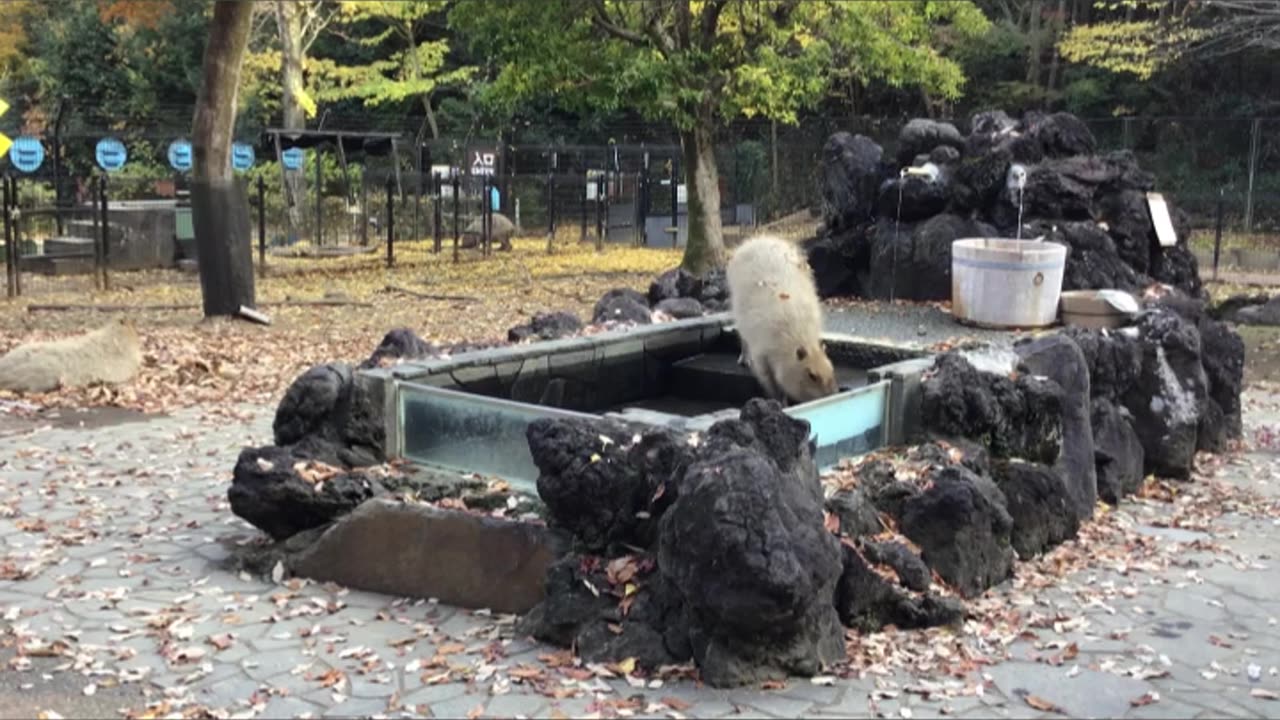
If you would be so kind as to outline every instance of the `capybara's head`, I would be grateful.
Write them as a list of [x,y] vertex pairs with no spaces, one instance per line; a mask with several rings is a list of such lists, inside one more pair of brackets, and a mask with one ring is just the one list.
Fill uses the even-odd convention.
[[838,389],[833,365],[821,343],[817,342],[809,346],[799,346],[789,358],[789,362],[784,363],[782,382],[786,392],[793,401],[800,403],[818,399],[835,393]]

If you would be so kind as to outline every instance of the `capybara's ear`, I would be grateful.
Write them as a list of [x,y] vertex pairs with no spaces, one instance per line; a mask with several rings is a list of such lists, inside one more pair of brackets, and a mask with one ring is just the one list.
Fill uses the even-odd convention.
[[798,361],[804,361],[807,357],[808,353],[804,347],[798,347],[796,351],[796,356]]

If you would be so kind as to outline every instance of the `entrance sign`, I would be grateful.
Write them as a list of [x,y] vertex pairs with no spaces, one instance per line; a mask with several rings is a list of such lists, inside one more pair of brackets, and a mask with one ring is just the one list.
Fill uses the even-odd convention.
[[473,150],[471,154],[472,158],[470,168],[470,175],[494,175],[496,171],[496,152],[485,150]]

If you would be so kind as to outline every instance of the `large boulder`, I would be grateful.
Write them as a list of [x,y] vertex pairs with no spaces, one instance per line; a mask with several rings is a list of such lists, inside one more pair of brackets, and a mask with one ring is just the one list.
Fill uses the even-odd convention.
[[929,154],[935,147],[943,145],[961,149],[965,148],[965,140],[956,127],[950,123],[921,118],[911,119],[899,132],[896,158],[900,167],[912,164],[917,156]]
[[1032,373],[1047,377],[1062,387],[1062,451],[1055,465],[1066,482],[1074,514],[1080,518],[1091,518],[1097,499],[1097,487],[1094,444],[1090,416],[1091,385],[1087,360],[1078,345],[1069,337],[1055,334],[1016,344],[1014,348],[1022,364]]
[[952,182],[952,202],[959,209],[983,212],[992,207],[1001,196],[1007,185],[1008,172],[1013,160],[1012,156],[1007,150],[993,150],[966,156],[956,165]]
[[883,221],[892,222],[895,218],[904,223],[911,223],[925,220],[944,211],[950,203],[952,194],[950,184],[945,176],[934,179],[912,176],[889,179],[881,184],[876,203],[876,215]]
[[819,297],[824,298],[846,296],[865,296],[871,249],[871,241],[868,236],[869,224],[832,234],[826,234],[805,243],[804,247]]
[[1124,189],[1117,192],[1101,194],[1097,207],[1097,219],[1106,225],[1121,258],[1139,275],[1147,275],[1151,271],[1152,257],[1157,245],[1145,193],[1135,189]]
[[1018,372],[1013,380],[1006,375],[978,371],[961,353],[953,351],[940,356],[924,377],[921,389],[922,426],[929,435],[944,438],[967,438],[977,440],[987,446],[994,457],[1021,459],[1053,465],[1058,459],[1063,439],[1062,387],[1050,380]]
[[1022,196],[1025,217],[1080,221],[1093,219],[1095,186],[1075,176],[1070,172],[1064,172],[1060,164],[1054,161],[1047,161],[1029,168],[1025,187]]
[[1035,557],[1077,535],[1081,516],[1078,507],[1078,501],[1061,471],[1044,465],[1013,460],[994,462],[992,467],[993,479],[1007,501],[1007,509],[1012,520],[1011,543],[1019,558],[1025,560]]
[[549,313],[536,313],[529,323],[512,327],[508,332],[508,340],[514,342],[520,342],[528,340],[549,340],[571,336],[583,330],[583,324],[576,314],[566,311],[557,311]]
[[1038,143],[1046,157],[1055,158],[1095,154],[1097,147],[1096,140],[1086,124],[1076,116],[1065,112],[1059,112],[1047,115],[1035,112],[1028,112],[1023,119],[1023,131]]
[[1141,441],[1133,427],[1132,416],[1126,408],[1106,398],[1095,398],[1092,404],[1091,417],[1095,448],[1095,463],[1099,498],[1112,505],[1116,505],[1124,498],[1134,493],[1140,488],[1144,475],[1145,455]]
[[870,220],[874,209],[881,177],[882,148],[867,137],[838,131],[828,139],[823,148],[821,168],[824,223],[829,231],[836,232],[862,224]]
[[1091,395],[1095,398],[1103,398],[1116,401],[1136,383],[1142,368],[1142,351],[1136,328],[1114,329],[1093,329],[1076,326],[1070,326],[1060,331],[1063,335],[1071,338],[1082,351],[1089,371]]
[[690,641],[703,679],[715,686],[737,685],[784,677],[789,674],[812,675],[844,655],[843,633],[835,608],[835,589],[843,569],[838,541],[824,528],[820,486],[813,460],[808,423],[787,417],[776,402],[750,401],[741,420],[731,421],[719,432],[713,427],[703,447],[679,476],[679,496],[661,518],[657,567],[684,600],[690,620]]
[[1013,522],[1000,489],[990,479],[978,475],[959,465],[951,465],[932,472],[926,489],[905,501],[899,522],[902,533],[920,547],[924,561],[964,597],[975,597],[1011,575],[1014,556],[1011,541]]
[[313,457],[330,463],[353,467],[380,464],[385,457],[385,432],[380,404],[366,392],[363,385],[355,381],[351,367],[344,363],[330,363],[312,367],[293,381],[277,408],[273,423],[274,442],[278,446],[296,445],[305,441],[312,449]]
[[1028,228],[1023,233],[1025,237],[1043,236],[1047,241],[1059,243],[1069,248],[1064,269],[1063,290],[1118,289],[1133,293],[1140,290],[1139,279],[1134,271],[1120,256],[1113,240],[1102,228],[1092,221],[1071,221],[1061,222],[1035,221],[1028,224]]
[[343,472],[328,466],[315,466],[306,455],[284,447],[245,448],[237,459],[228,496],[232,512],[277,540],[283,540],[303,531],[322,526],[347,513],[366,500],[385,491],[379,482],[361,472]]
[[952,294],[952,245],[955,240],[968,237],[992,237],[997,234],[994,228],[951,214],[940,214],[913,226],[905,224],[898,228],[895,241],[894,222],[882,220],[877,227],[871,253],[869,284],[870,296],[881,299],[928,300],[949,300]]
[[685,319],[703,316],[705,312],[704,306],[696,299],[689,297],[667,298],[654,305],[653,311],[663,313],[675,319]]
[[1241,397],[1245,356],[1245,345],[1240,335],[1226,323],[1214,320],[1206,315],[1201,318],[1198,325],[1200,334],[1202,363],[1208,383],[1205,414],[1201,419],[1198,444],[1198,449],[1216,452],[1224,451],[1229,440],[1241,437],[1243,429]]
[[629,288],[616,288],[606,292],[594,306],[592,320],[593,324],[609,322],[626,322],[642,324],[648,324],[652,322],[652,315],[648,298],[643,294]]
[[676,268],[667,271],[658,276],[650,285],[648,296],[648,302],[654,306],[664,300],[680,298],[697,298],[702,288],[702,279],[682,268]]
[[958,600],[926,592],[913,593],[894,583],[872,567],[879,563],[852,543],[844,543],[842,547],[843,570],[836,597],[836,606],[842,622],[849,627],[865,632],[877,632],[889,624],[904,630],[955,624],[963,618],[965,608]]
[[532,458],[539,471],[537,491],[547,508],[549,525],[570,532],[581,548],[589,552],[603,551],[612,544],[638,544],[636,533],[641,524],[636,515],[646,509],[655,489],[643,468],[632,463],[623,444],[630,434],[623,428],[596,421],[578,420],[538,419],[529,424],[526,433]]
[[438,347],[422,339],[409,328],[396,328],[388,332],[368,359],[361,364],[360,369],[378,367],[389,361],[404,359],[416,359],[431,356],[439,351]]
[[1201,358],[1200,336],[1196,327],[1166,308],[1157,308],[1144,312],[1139,323],[1139,340],[1142,352],[1141,371],[1135,383],[1124,392],[1122,400],[1134,418],[1134,427],[1144,447],[1146,472],[1176,479],[1188,479],[1197,445],[1200,417],[1204,411],[1208,384]]

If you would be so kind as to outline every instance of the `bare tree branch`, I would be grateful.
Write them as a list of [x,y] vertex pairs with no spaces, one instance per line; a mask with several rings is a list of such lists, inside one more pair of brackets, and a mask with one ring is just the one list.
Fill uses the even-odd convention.
[[594,11],[591,16],[591,21],[593,25],[614,37],[639,46],[648,46],[648,40],[645,35],[620,26],[609,18],[607,9],[603,0],[595,0],[592,7]]

